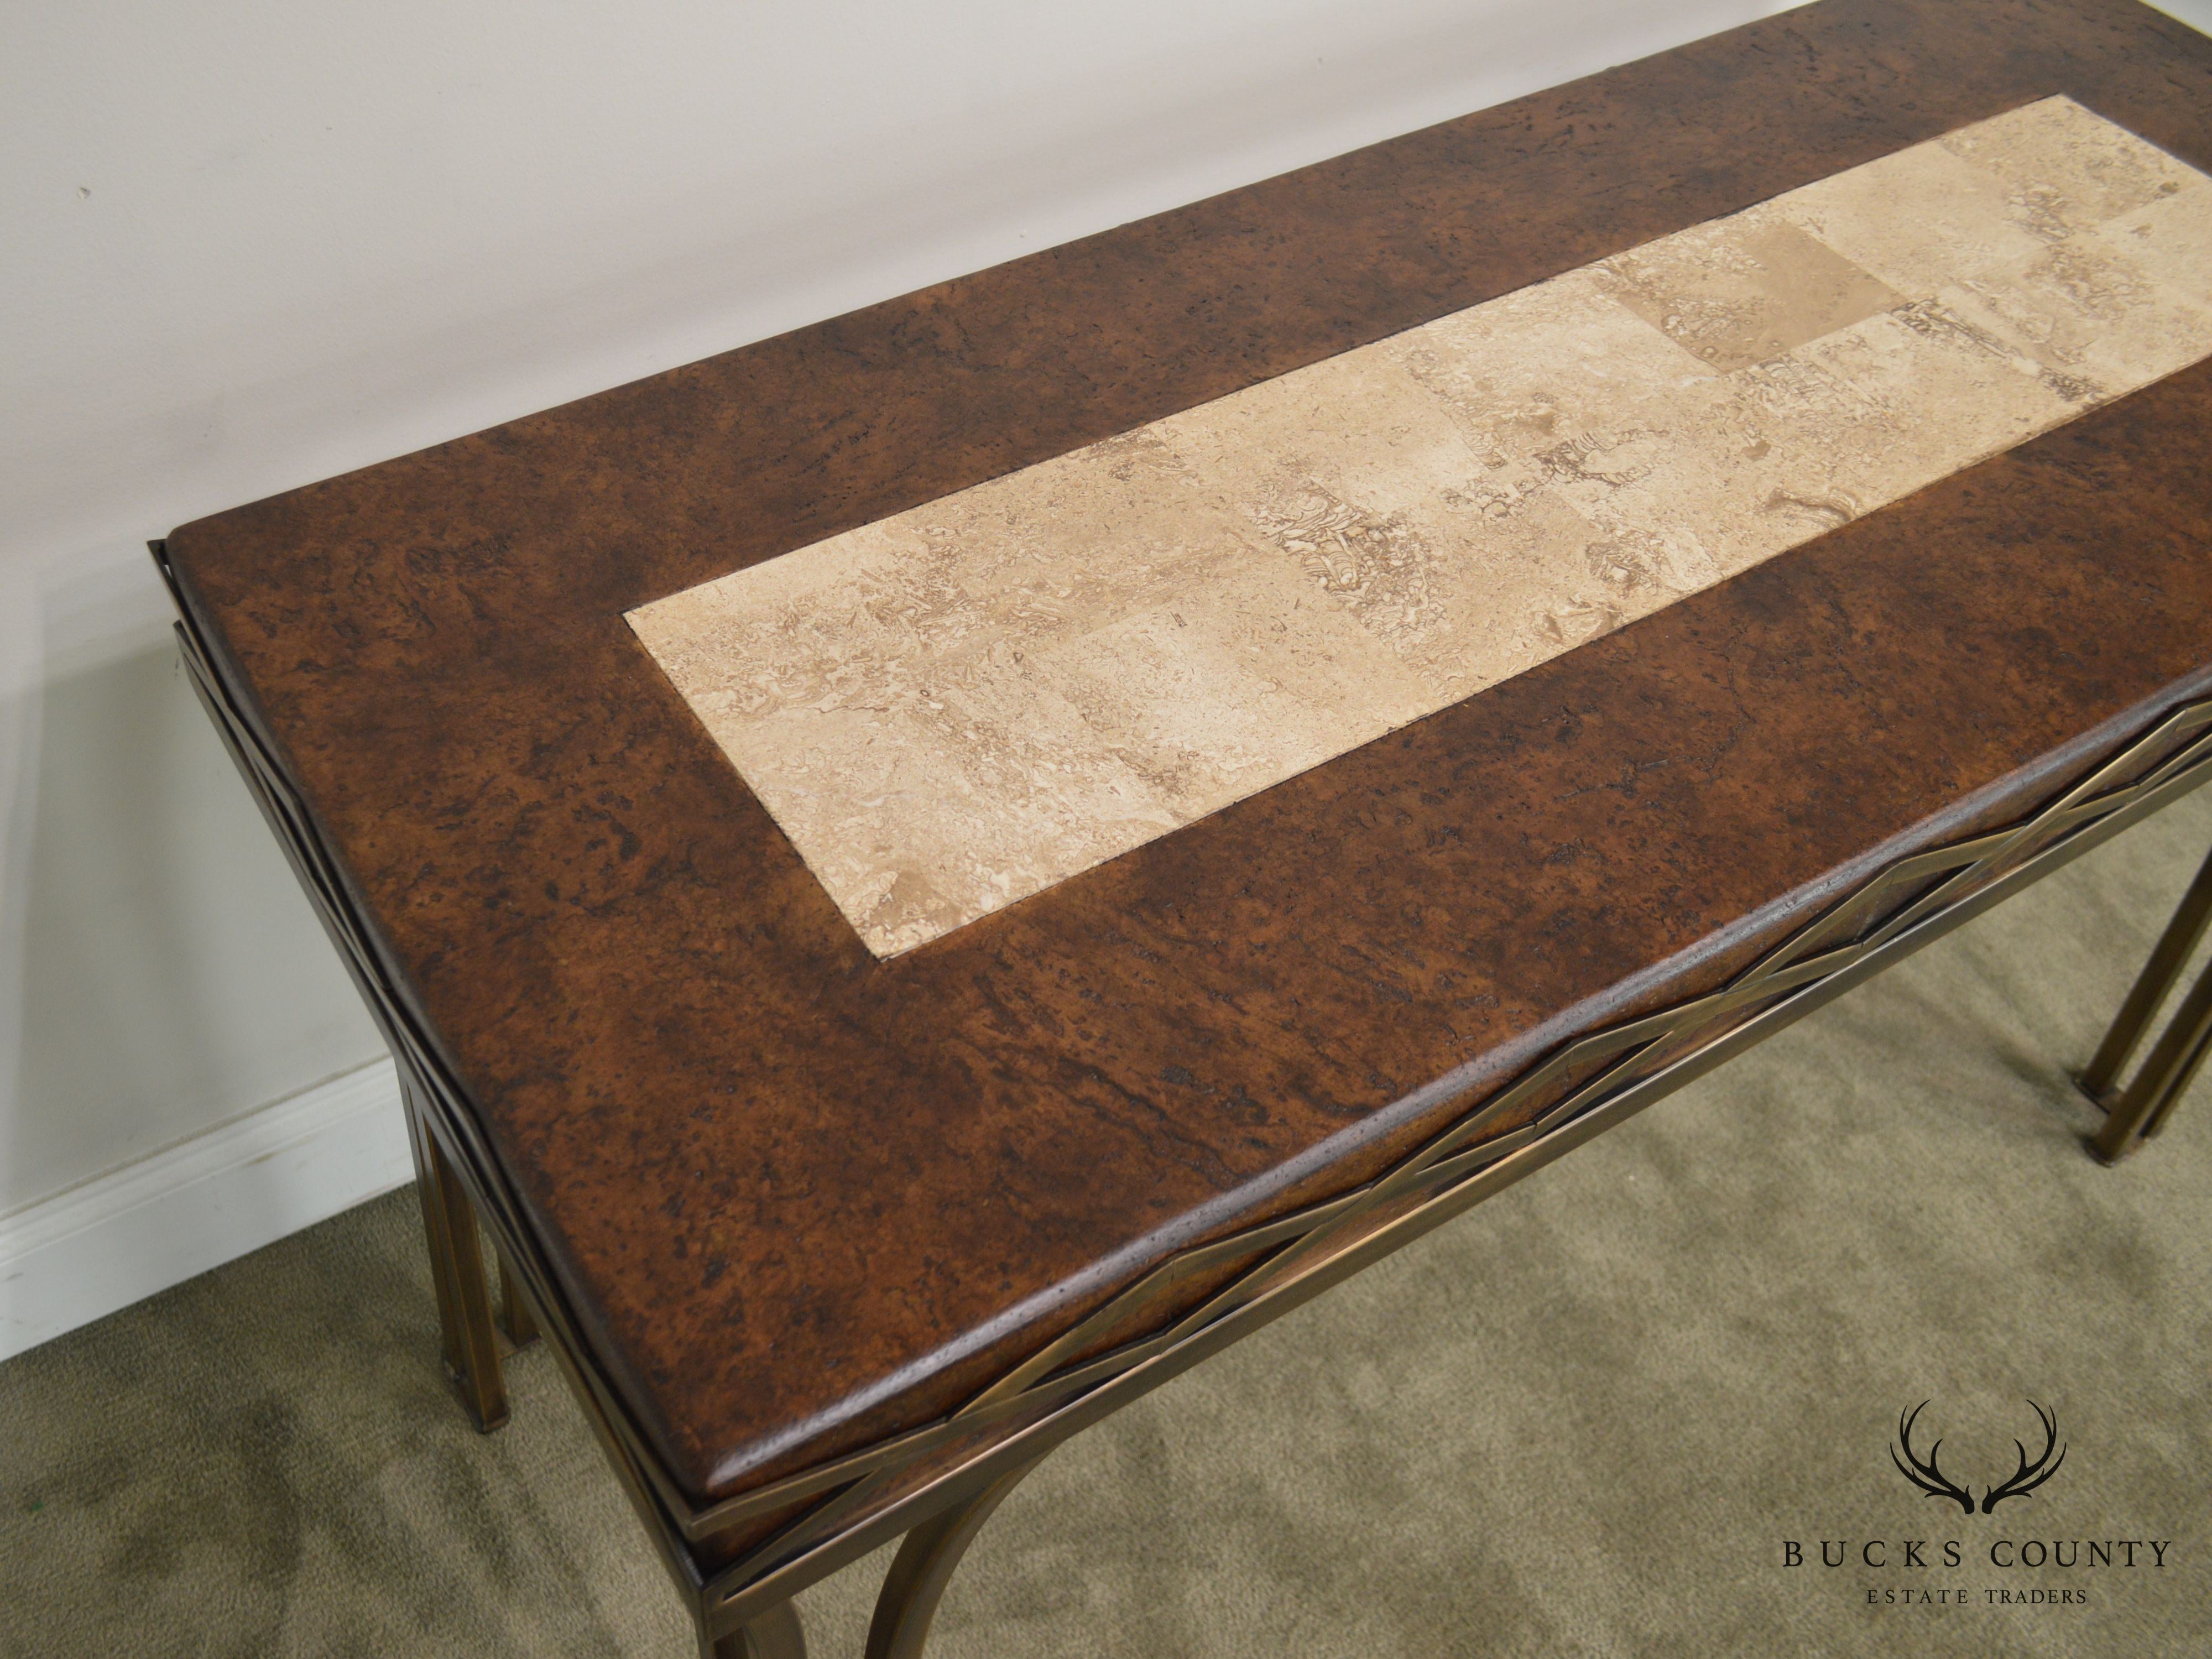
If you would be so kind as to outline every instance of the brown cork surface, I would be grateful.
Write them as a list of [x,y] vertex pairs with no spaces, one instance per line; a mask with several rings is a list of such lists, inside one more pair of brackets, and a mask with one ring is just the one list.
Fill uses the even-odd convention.
[[640,608],[630,623],[872,951],[884,957],[919,945],[1621,626],[2212,353],[2212,179],[2063,96],[2042,100],[1627,252]]
[[341,860],[396,979],[435,1032],[525,1199],[605,1369],[688,1488],[722,1492],[946,1409],[1177,1242],[1355,1175],[1419,1133],[1439,1079],[1503,1077],[1571,1030],[1698,981],[1731,945],[1953,820],[2040,799],[2085,752],[2110,749],[2212,674],[2212,371],[2191,368],[1387,736],[890,961],[874,958],[622,620],[635,607],[2059,93],[2198,167],[2212,164],[2212,45],[2144,7],[2097,0],[1828,0],[1753,27],[431,450],[183,527],[168,555],[234,689],[256,709]]

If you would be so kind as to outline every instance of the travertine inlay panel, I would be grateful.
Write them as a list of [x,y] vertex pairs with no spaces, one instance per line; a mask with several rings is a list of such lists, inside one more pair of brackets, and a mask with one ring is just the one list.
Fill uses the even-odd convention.
[[1143,428],[677,594],[629,614],[635,630],[873,952],[895,955],[1378,737],[2212,353],[2212,179],[2067,99],[2054,97]]

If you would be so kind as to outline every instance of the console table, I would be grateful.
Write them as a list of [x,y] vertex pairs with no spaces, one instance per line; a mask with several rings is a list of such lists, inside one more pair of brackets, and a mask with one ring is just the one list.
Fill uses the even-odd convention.
[[[156,545],[188,669],[393,1049],[409,1107],[448,1372],[481,1427],[505,1420],[501,1345],[546,1339],[697,1621],[703,1654],[801,1654],[793,1592],[902,1534],[869,1643],[875,1656],[917,1654],[952,1567],[996,1503],[1057,1443],[2212,777],[2212,41],[2123,0],[1823,0],[1814,6],[447,444],[185,526]],[[2212,978],[2193,989],[2124,1091],[2117,1084],[2212,914],[2209,864],[2082,1081],[2110,1113],[2094,1150],[2117,1159],[2156,1129],[2207,1049]]]

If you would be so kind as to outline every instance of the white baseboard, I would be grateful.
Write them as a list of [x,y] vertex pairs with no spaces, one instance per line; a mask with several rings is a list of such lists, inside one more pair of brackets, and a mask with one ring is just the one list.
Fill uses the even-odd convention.
[[345,1073],[121,1169],[0,1218],[0,1360],[15,1354],[401,1185],[413,1177],[412,1162],[394,1069],[386,1059]]

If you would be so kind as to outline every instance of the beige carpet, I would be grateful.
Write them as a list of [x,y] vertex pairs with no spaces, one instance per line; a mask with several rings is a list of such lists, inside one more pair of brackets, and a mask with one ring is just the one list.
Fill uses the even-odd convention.
[[[2212,1083],[2142,1158],[2108,1172],[2077,1147],[2095,1115],[2068,1086],[2212,835],[2212,790],[2184,803],[1781,1037],[1065,1447],[1000,1511],[945,1601],[936,1656],[1320,1656],[2211,1653]],[[436,1374],[429,1294],[410,1194],[367,1206],[0,1367],[0,1652],[13,1655],[686,1655],[692,1638],[650,1551],[542,1351],[514,1364],[515,1421],[488,1440],[467,1431]],[[1898,1411],[1926,1397],[1946,1470],[1978,1487],[2011,1471],[2015,1436],[2039,1443],[2026,1396],[2056,1408],[2066,1461],[2043,1489],[1972,1518],[1907,1486],[1887,1450]],[[802,1598],[817,1655],[857,1656],[882,1555]],[[2139,1540],[2136,1566],[1992,1567],[1993,1542]],[[1968,1591],[1965,1606],[1869,1603],[1905,1589]],[[1990,1589],[2067,1591],[2087,1601],[1991,1605]],[[1851,1541],[1849,1565],[1821,1566],[1819,1540]],[[1899,1565],[1906,1540],[1929,1540],[1927,1570]]]

